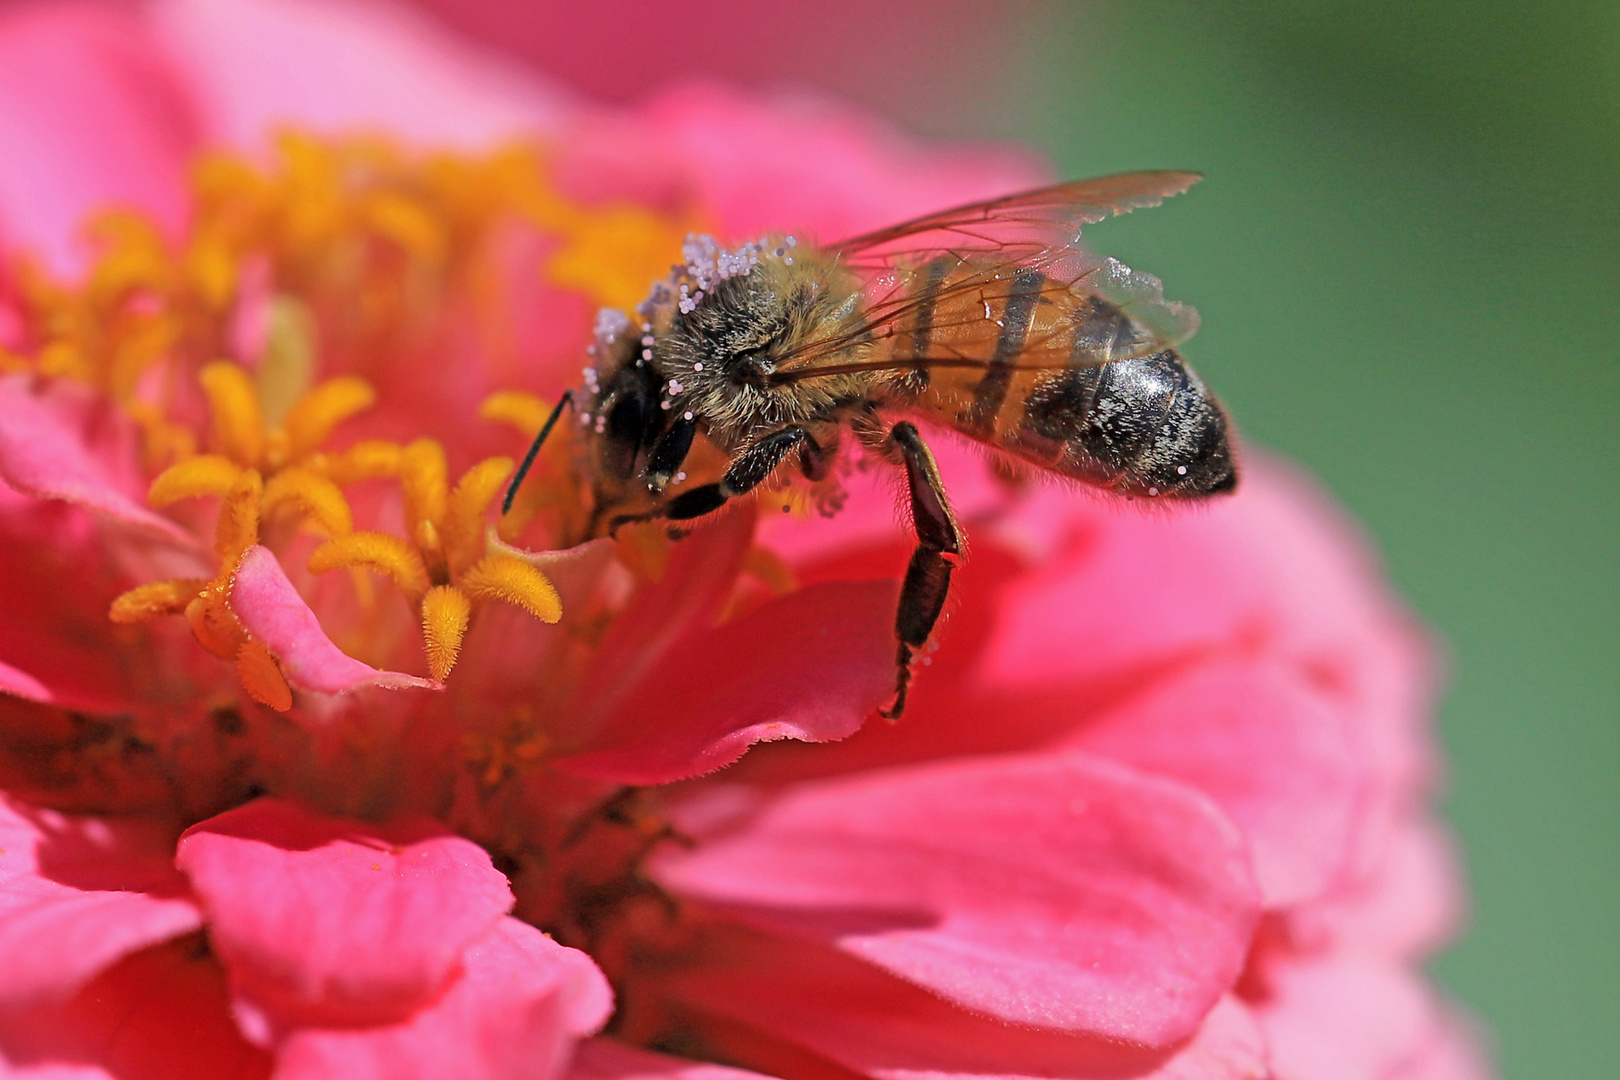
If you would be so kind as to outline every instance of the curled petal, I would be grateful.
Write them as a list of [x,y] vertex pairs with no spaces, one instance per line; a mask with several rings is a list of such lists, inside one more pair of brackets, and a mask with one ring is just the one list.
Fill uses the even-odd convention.
[[804,784],[771,800],[757,816],[705,838],[694,821],[676,821],[701,841],[692,852],[668,857],[657,873],[673,890],[721,905],[753,924],[819,938],[964,1007],[1010,1022],[1163,1048],[1187,1038],[1237,977],[1259,912],[1259,898],[1243,837],[1209,800],[1182,785],[1157,780],[1086,754],[1054,754],[950,762]]
[[18,491],[39,499],[53,499],[73,503],[140,530],[187,547],[196,545],[190,533],[147,508],[127,485],[116,479],[110,463],[87,442],[86,393],[79,388],[57,383],[44,393],[35,393],[27,376],[0,376],[0,477]]
[[469,946],[488,935],[513,902],[510,888],[482,849],[424,818],[382,826],[321,816],[288,801],[262,799],[195,825],[181,839],[175,863],[189,878],[209,918],[212,943],[232,973],[235,995],[266,1025],[252,1036],[261,1043],[290,1024],[392,1023],[402,1020],[440,994]]
[[278,1076],[287,1080],[321,1080],[340,1076],[350,1080],[380,1080],[503,1077],[548,1080],[562,1073],[576,1039],[599,1030],[611,1011],[613,997],[605,979],[586,954],[557,944],[534,927],[504,917],[488,936],[465,951],[461,970],[441,997],[402,1023],[368,1028],[304,1028],[290,1034],[278,1048]]
[[362,686],[439,688],[441,684],[403,673],[376,669],[342,653],[326,635],[313,612],[295,590],[273,553],[262,547],[254,547],[243,557],[231,586],[230,606],[244,628],[266,647],[278,662],[288,682],[296,688],[329,694],[341,693]]

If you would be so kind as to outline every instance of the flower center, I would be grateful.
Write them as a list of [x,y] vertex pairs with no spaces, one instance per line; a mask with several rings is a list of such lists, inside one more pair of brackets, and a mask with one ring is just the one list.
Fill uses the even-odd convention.
[[[552,189],[536,153],[518,148],[484,158],[412,157],[378,141],[329,145],[289,134],[268,169],[231,155],[207,158],[194,170],[194,215],[182,238],[172,241],[135,213],[106,213],[92,229],[99,253],[83,280],[70,286],[29,265],[19,272],[21,325],[0,365],[91,382],[120,404],[141,427],[151,506],[174,509],[212,537],[213,573],[155,581],[127,591],[111,605],[112,620],[127,623],[180,614],[204,649],[235,664],[242,686],[253,699],[285,712],[293,698],[277,657],[241,625],[229,606],[231,585],[246,552],[263,544],[296,576],[350,572],[354,631],[380,603],[373,576],[408,599],[419,627],[429,675],[442,682],[455,667],[473,610],[487,601],[512,604],[545,623],[560,618],[558,593],[534,562],[490,535],[486,513],[514,468],[508,456],[482,457],[452,479],[442,442],[401,431],[398,421],[372,424],[374,436],[331,449],[335,433],[361,428],[377,399],[412,390],[388,382],[409,357],[445,366],[471,345],[496,368],[518,368],[523,274],[580,296],[582,307],[631,304],[678,249],[685,225],[631,206],[586,207]],[[564,469],[550,484],[533,485],[500,530],[506,541],[534,517],[579,501]],[[481,415],[533,435],[545,407],[530,395],[507,391],[488,396]],[[313,382],[315,369],[350,373]],[[365,649],[364,632],[338,637]],[[203,499],[219,500],[211,525]]]

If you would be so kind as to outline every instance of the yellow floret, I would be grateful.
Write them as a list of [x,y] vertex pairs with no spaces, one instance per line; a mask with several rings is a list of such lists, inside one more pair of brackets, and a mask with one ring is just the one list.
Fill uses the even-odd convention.
[[405,592],[413,598],[421,597],[431,585],[428,573],[420,555],[413,547],[397,537],[374,532],[357,532],[328,541],[314,551],[307,564],[310,572],[318,574],[342,567],[360,567],[387,575]]
[[543,622],[554,623],[561,618],[561,604],[556,589],[540,571],[527,563],[509,556],[493,555],[485,558],[469,570],[462,578],[460,584],[474,599],[497,599],[521,608]]
[[422,605],[422,623],[426,655],[430,674],[435,679],[441,681],[446,678],[454,666],[470,619],[471,607],[468,597],[457,587],[441,585],[430,589],[424,597]]
[[223,496],[243,472],[242,467],[230,459],[220,455],[207,454],[189,458],[167,469],[156,477],[150,486],[147,497],[149,504],[155,507],[164,507],[186,498],[202,496]]
[[321,383],[302,396],[291,408],[284,424],[287,440],[287,460],[295,461],[317,448],[340,422],[370,407],[377,399],[373,388],[363,380],[355,377],[339,377]]
[[237,365],[226,361],[218,361],[204,366],[198,375],[212,412],[214,440],[221,452],[244,465],[257,466],[261,462],[264,449],[264,429],[257,390],[245,371]]
[[116,623],[133,623],[142,622],[160,615],[180,614],[209,582],[198,579],[178,579],[148,583],[127,591],[115,599],[109,609],[109,618]]
[[302,514],[328,535],[335,537],[349,534],[353,527],[351,510],[340,489],[331,480],[303,468],[288,468],[278,473],[265,484],[262,510],[266,516],[281,505],[295,505]]

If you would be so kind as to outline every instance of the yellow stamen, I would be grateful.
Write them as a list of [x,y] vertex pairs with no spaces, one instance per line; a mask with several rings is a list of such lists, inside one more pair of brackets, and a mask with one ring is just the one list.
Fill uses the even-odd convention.
[[313,472],[297,467],[281,470],[264,485],[263,512],[266,516],[281,505],[293,505],[329,536],[343,536],[352,532],[352,516],[350,508],[340,489],[330,480]]
[[399,476],[404,449],[394,443],[378,440],[368,440],[356,444],[343,452],[325,459],[324,472],[335,483],[342,486],[368,479],[389,478]]
[[384,191],[372,196],[365,208],[365,219],[375,230],[397,243],[406,251],[432,265],[442,262],[446,249],[446,238],[437,221],[418,203],[396,192]]
[[204,366],[198,375],[212,410],[214,441],[221,452],[244,465],[257,466],[262,458],[264,446],[264,430],[257,391],[245,371],[233,363],[218,361]]
[[265,646],[254,639],[242,643],[236,655],[236,666],[239,679],[246,692],[255,700],[279,712],[287,712],[292,706],[291,689],[273,657]]
[[481,461],[463,474],[449,498],[445,516],[443,534],[448,564],[452,577],[458,576],[478,561],[484,554],[484,518],[491,502],[500,492],[513,467],[512,459],[499,457]]
[[142,622],[160,615],[180,614],[209,582],[197,579],[178,579],[149,583],[129,590],[115,599],[109,609],[109,618],[116,623],[133,623]]
[[560,598],[549,580],[538,570],[523,561],[506,556],[495,555],[487,557],[468,570],[460,583],[474,599],[497,599],[521,608],[543,622],[556,623],[561,617]]
[[470,618],[471,606],[468,597],[457,587],[440,585],[430,589],[422,600],[422,623],[426,655],[430,674],[436,680],[444,680],[453,668]]
[[216,530],[216,551],[220,560],[222,577],[234,573],[235,567],[247,549],[258,543],[260,512],[263,493],[263,480],[257,470],[249,469],[242,472],[232,484],[222,503]]
[[405,505],[406,527],[409,535],[416,536],[420,522],[427,521],[437,526],[443,519],[448,491],[447,466],[444,451],[437,441],[429,439],[418,439],[404,448],[400,464],[400,479]]
[[363,380],[355,377],[339,377],[319,384],[297,401],[289,412],[284,426],[287,437],[287,460],[297,460],[312,451],[326,439],[338,423],[370,407],[377,397],[371,386]]
[[531,439],[537,434],[553,408],[534,395],[516,391],[500,391],[488,396],[480,406],[480,418],[489,421],[507,424]]
[[373,532],[357,532],[328,541],[314,551],[307,564],[310,572],[319,574],[341,567],[362,567],[389,576],[404,591],[413,598],[422,596],[430,586],[427,569],[417,551],[404,541],[396,537]]
[[147,500],[154,507],[165,507],[183,499],[201,496],[223,496],[243,472],[242,467],[226,457],[211,454],[192,457],[170,467],[156,477],[149,488]]

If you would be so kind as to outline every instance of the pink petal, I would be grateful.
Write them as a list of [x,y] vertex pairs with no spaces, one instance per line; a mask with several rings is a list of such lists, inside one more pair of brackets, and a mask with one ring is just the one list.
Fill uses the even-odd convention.
[[66,1003],[0,1012],[0,1079],[44,1080],[267,1080],[271,1070],[270,1058],[241,1039],[229,1017],[223,974],[216,962],[194,940],[176,942],[134,954],[101,975]]
[[1368,874],[1316,901],[1287,912],[1290,937],[1312,948],[1336,946],[1395,960],[1417,960],[1436,952],[1454,933],[1464,920],[1465,893],[1459,854],[1448,831],[1435,820],[1421,818],[1404,821],[1384,851],[1384,860]]
[[[769,603],[744,618],[681,642],[644,676],[604,726],[594,749],[561,761],[562,766],[579,774],[637,784],[664,783],[709,772],[736,761],[754,743],[784,739],[823,743],[852,735],[892,694],[895,676],[893,624],[896,589],[891,581],[814,585]],[[803,678],[808,657],[819,674],[817,678]]]
[[1259,658],[1224,658],[1169,674],[1100,717],[1086,722],[1062,744],[1105,756],[1153,774],[1178,779],[1208,794],[1243,828],[1252,846],[1257,876],[1268,908],[1284,907],[1321,894],[1348,869],[1363,794],[1365,765],[1355,755],[1344,709],[1289,666]]
[[1490,1063],[1487,1037],[1463,1016],[1450,1013],[1442,1015],[1437,1025],[1409,1059],[1383,1080],[1490,1080],[1497,1075]]
[[291,126],[329,136],[379,131],[424,147],[476,149],[556,129],[564,97],[533,72],[443,32],[404,6],[347,0],[162,0],[149,11],[156,31],[189,76],[211,135],[241,148],[257,148],[280,128]]
[[512,918],[503,918],[464,954],[463,966],[442,996],[401,1023],[381,1027],[301,1028],[290,1033],[277,1049],[277,1080],[514,1080],[547,1080],[563,1072],[575,1040],[598,1031],[612,1011],[612,993],[603,975],[586,954],[559,945],[533,927]]
[[719,904],[749,922],[820,938],[968,1008],[1011,1022],[1163,1047],[1188,1037],[1241,969],[1259,907],[1243,837],[1206,799],[1187,788],[1078,753],[949,762],[805,784],[770,799],[756,818],[721,828],[708,838],[677,814],[677,824],[701,841],[691,853],[669,856],[657,869],[659,879],[681,894]]
[[185,219],[186,165],[200,138],[180,83],[132,13],[109,5],[16,5],[0,21],[0,144],[8,148],[6,167],[0,171],[0,232],[9,250],[36,251],[57,273],[70,274],[84,266],[86,253],[80,234],[87,214],[113,204],[132,205],[154,216],[173,233]]
[[[1207,1014],[1196,1019],[1189,1039],[1172,1047],[1150,1048],[1086,1034],[1020,1026],[959,1008],[931,992],[898,979],[834,949],[807,940],[721,931],[708,964],[676,971],[666,987],[681,1008],[716,1023],[698,1025],[702,1038],[712,1041],[720,1053],[766,1072],[790,1077],[803,1069],[806,1053],[875,1080],[949,1080],[960,1077],[1096,1080],[1105,1076],[1143,1080],[1248,1080],[1267,1075],[1264,1042],[1249,1011],[1229,998],[1220,999]],[[746,1033],[733,1045],[732,1035]]]
[[[482,849],[426,819],[411,819],[384,826],[320,816],[291,802],[263,798],[192,827],[181,840],[176,863],[189,877],[209,918],[212,944],[227,966],[240,1006],[262,1016],[271,1028],[288,1023],[380,1023],[400,1020],[441,992],[468,945],[485,936],[513,902],[510,888]],[[271,1036],[268,1031],[254,1030],[255,1041]]]
[[131,427],[104,402],[98,402],[88,388],[63,381],[38,381],[24,375],[0,376],[0,476],[15,489],[34,498],[62,500],[93,510],[118,522],[187,547],[195,547],[197,539],[170,520],[149,510],[133,475],[133,448]]
[[232,582],[230,606],[245,628],[274,654],[290,684],[296,688],[327,694],[336,694],[362,687],[443,689],[439,682],[398,672],[376,669],[344,654],[326,635],[313,611],[296,591],[272,551],[257,545],[246,553]]
[[48,688],[37,679],[25,672],[4,662],[0,662],[0,692],[10,694],[33,702],[44,703],[51,701],[52,696]]
[[66,999],[97,974],[130,953],[198,929],[202,918],[195,904],[185,896],[185,883],[172,866],[172,833],[143,823],[67,817],[52,811],[27,808],[0,797],[0,957],[0,1008]]
[[1342,954],[1304,962],[1281,961],[1267,967],[1268,999],[1256,1009],[1273,1052],[1273,1064],[1279,1076],[1309,1077],[1313,1080],[1384,1080],[1420,1052],[1441,1019],[1436,1003],[1420,976],[1395,964],[1373,958]]
[[568,1080],[760,1080],[760,1074],[716,1064],[666,1056],[626,1045],[608,1038],[593,1038],[578,1044],[568,1074]]

